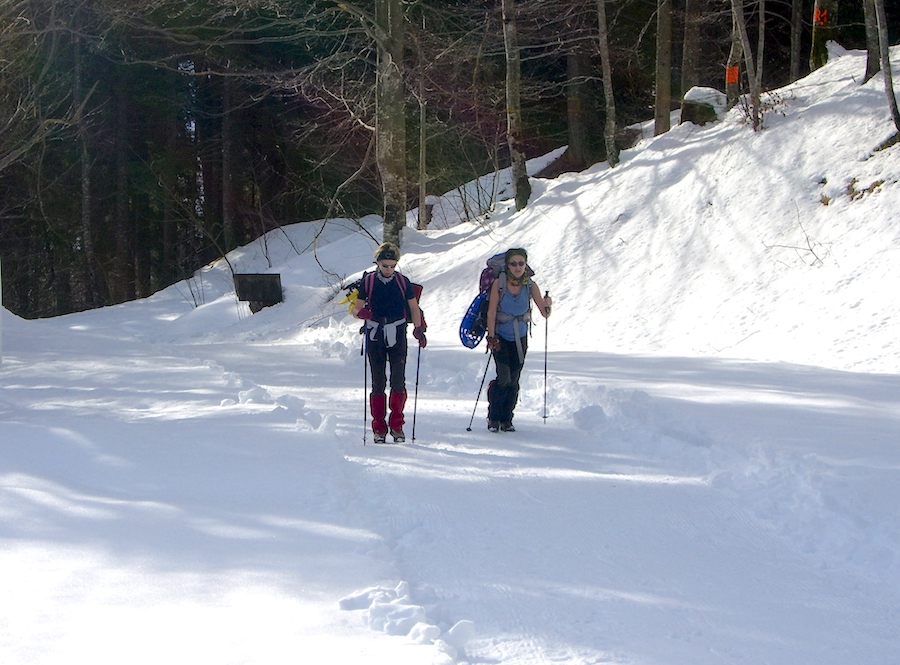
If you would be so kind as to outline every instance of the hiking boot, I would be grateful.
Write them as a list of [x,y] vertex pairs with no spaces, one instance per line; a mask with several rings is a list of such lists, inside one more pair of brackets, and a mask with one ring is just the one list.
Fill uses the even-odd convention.
[[494,420],[489,420],[487,427],[488,431],[494,433],[499,432],[500,426],[499,422]]
[[516,432],[515,428],[511,422],[502,422],[499,427],[500,431],[505,432]]
[[401,428],[400,430],[391,429],[390,433],[395,443],[404,443],[406,439],[404,433]]
[[382,444],[386,442],[386,433],[376,433],[378,432],[374,433],[374,443],[378,444]]

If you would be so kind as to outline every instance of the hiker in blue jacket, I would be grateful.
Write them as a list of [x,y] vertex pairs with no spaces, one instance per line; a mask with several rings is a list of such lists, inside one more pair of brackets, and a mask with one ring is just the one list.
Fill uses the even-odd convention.
[[512,420],[519,393],[519,381],[526,354],[532,300],[545,318],[549,316],[552,302],[549,297],[543,297],[537,284],[531,278],[531,271],[526,269],[527,253],[524,248],[508,249],[505,255],[506,285],[501,294],[500,280],[494,280],[489,296],[487,315],[487,344],[493,355],[497,374],[488,386],[488,430],[492,432],[515,432]]
[[[372,381],[372,392],[368,395],[375,443],[384,443],[388,430],[397,444],[405,441],[403,412],[407,397],[405,378],[407,354],[407,325],[410,321],[414,327],[413,334],[422,349],[427,343],[422,317],[411,282],[396,269],[401,255],[398,246],[392,243],[382,243],[373,254],[377,269],[363,277],[360,283],[358,298],[349,313],[365,321],[366,350]],[[390,397],[386,396],[388,364],[390,367]],[[390,407],[390,417],[386,414]]]

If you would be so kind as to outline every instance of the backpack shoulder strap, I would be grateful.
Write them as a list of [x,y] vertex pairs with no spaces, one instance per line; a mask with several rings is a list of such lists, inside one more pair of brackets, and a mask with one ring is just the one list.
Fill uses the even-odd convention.
[[403,274],[398,271],[395,271],[394,275],[399,289],[404,297],[404,301],[406,300],[405,295],[408,280]]
[[409,279],[399,271],[395,271],[394,276],[402,298],[404,307],[405,315],[408,321],[412,321],[412,313],[406,297],[406,290],[409,283]]
[[[365,272],[361,280],[367,297],[371,297],[372,292],[375,280],[375,271]],[[405,296],[408,280],[403,274],[398,271],[394,273],[396,279],[395,280],[400,291],[403,296],[404,301],[406,300]]]

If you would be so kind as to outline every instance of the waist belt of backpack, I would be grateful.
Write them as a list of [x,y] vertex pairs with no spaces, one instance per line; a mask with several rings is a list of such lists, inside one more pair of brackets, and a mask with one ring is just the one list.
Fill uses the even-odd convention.
[[370,319],[366,321],[366,327],[368,330],[368,334],[370,341],[378,341],[380,335],[386,346],[390,348],[394,346],[397,342],[399,328],[406,325],[407,320],[404,318],[391,322],[380,322]]
[[496,320],[500,323],[504,323],[512,321],[530,322],[530,313],[528,312],[517,316],[506,313],[502,311],[498,310],[496,316]]
[[530,322],[530,318],[529,313],[516,316],[500,311],[498,311],[496,316],[499,323],[513,322],[515,342],[520,363],[524,363],[524,352],[521,341],[521,336],[519,333],[519,326],[520,322],[526,324]]

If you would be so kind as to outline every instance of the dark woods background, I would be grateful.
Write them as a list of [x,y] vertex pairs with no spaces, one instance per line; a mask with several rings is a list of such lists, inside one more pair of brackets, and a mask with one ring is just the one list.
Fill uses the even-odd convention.
[[[357,217],[382,210],[373,141],[376,50],[366,18],[375,2],[277,0],[0,0],[0,254],[4,307],[25,318],[51,316],[142,297],[192,274],[198,267],[280,225],[335,216]],[[406,43],[402,74],[408,90],[407,151],[410,208],[418,206],[421,140],[424,136],[426,193],[440,194],[494,168],[507,166],[505,72],[501,0],[424,0],[406,4]],[[604,101],[598,52],[598,0],[517,0],[526,155],[530,158],[567,144],[566,168],[580,169],[604,158]],[[656,0],[606,0],[618,128],[654,117]],[[732,25],[729,0],[700,0],[696,36],[697,68],[682,69],[685,0],[673,3],[672,88],[675,105],[691,83],[723,89]],[[790,82],[792,1],[802,4],[800,76],[807,73],[814,0],[766,1],[763,87],[774,88]],[[840,3],[838,39],[847,48],[866,48],[862,1]],[[752,44],[757,45],[760,5],[744,3]],[[897,2],[886,3],[891,28],[899,23]]]

